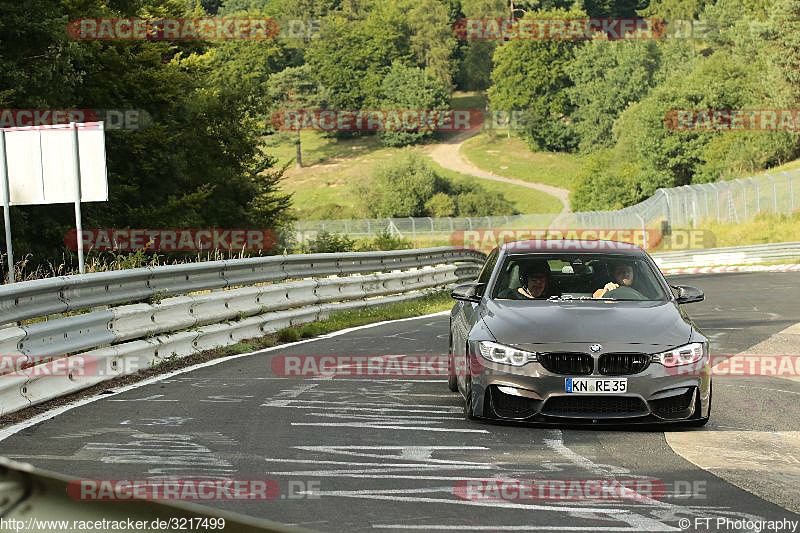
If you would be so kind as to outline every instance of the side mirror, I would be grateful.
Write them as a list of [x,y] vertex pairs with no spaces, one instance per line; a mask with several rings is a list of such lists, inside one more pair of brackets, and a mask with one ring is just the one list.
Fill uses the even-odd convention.
[[700,289],[689,286],[672,286],[672,288],[677,290],[678,294],[675,301],[679,304],[684,304],[704,301],[704,292]]
[[479,303],[485,289],[485,284],[483,283],[472,282],[472,283],[459,285],[454,288],[451,293],[451,297],[456,300]]

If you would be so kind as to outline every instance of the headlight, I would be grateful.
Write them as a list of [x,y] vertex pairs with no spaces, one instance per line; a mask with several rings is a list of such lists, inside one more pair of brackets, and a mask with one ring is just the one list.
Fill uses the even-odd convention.
[[695,363],[701,359],[705,354],[704,343],[691,343],[684,346],[665,352],[651,355],[652,362],[660,363],[666,367],[673,367]]
[[526,351],[488,341],[480,341],[479,346],[481,355],[483,358],[493,362],[515,366],[521,366],[529,362],[533,362],[537,361],[536,353]]

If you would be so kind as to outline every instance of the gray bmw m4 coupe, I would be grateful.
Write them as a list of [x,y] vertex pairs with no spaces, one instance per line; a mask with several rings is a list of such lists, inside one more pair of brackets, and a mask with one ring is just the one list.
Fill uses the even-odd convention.
[[650,256],[637,246],[609,241],[541,241],[510,242],[492,250],[475,283],[457,286],[451,293],[456,301],[450,317],[451,390],[462,394],[467,417],[523,422],[588,424],[661,423],[706,424],[710,415],[712,391],[709,367],[709,342],[685,312],[681,305],[703,300],[703,291],[689,286],[670,286]]

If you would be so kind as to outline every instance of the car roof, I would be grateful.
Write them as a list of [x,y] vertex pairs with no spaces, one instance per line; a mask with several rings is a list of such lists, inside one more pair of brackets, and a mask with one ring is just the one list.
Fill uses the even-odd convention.
[[641,256],[645,253],[640,247],[634,244],[616,241],[604,240],[553,239],[532,239],[507,242],[502,244],[499,248],[509,254],[517,254],[551,252],[598,253],[611,253],[635,256]]

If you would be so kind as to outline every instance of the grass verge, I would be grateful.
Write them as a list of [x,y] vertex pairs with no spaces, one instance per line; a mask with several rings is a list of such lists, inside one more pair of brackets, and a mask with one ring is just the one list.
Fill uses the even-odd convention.
[[347,310],[334,313],[326,320],[286,328],[262,337],[244,340],[236,344],[202,352],[185,357],[171,357],[152,367],[130,375],[123,376],[103,382],[83,390],[5,415],[0,418],[0,429],[21,422],[52,409],[69,404],[75,401],[100,394],[111,392],[115,389],[151,378],[163,374],[212,360],[250,352],[357,326],[384,321],[424,315],[447,310],[453,305],[448,291],[441,290],[410,301],[393,303],[362,309]]
[[763,213],[758,215],[751,221],[739,223],[729,223],[705,222],[698,227],[711,232],[716,236],[716,247],[800,241],[800,209],[791,214],[771,214]]
[[531,213],[559,213],[562,208],[561,202],[555,197],[537,190],[521,186],[478,178],[442,167],[431,160],[431,166],[440,174],[456,183],[476,183],[485,190],[497,192],[503,195],[514,207],[517,211],[524,214]]
[[492,132],[484,132],[466,141],[461,149],[461,154],[474,165],[481,169],[501,176],[550,185],[572,190],[574,186],[574,179],[582,165],[580,157],[574,154],[543,152],[532,152],[524,142],[518,138]]

